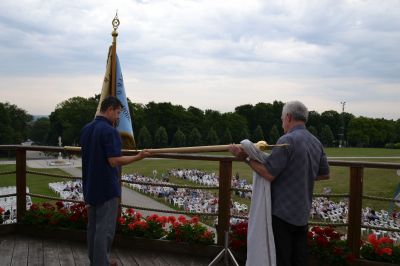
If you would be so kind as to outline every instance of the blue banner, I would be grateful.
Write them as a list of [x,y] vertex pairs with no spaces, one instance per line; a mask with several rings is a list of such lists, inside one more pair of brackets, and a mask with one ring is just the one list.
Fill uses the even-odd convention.
[[125,91],[122,73],[120,63],[117,55],[116,60],[116,97],[122,102],[123,108],[121,112],[119,122],[117,128],[118,132],[119,131],[123,141],[123,148],[128,148],[132,149],[135,148],[132,122],[129,110],[129,108]]

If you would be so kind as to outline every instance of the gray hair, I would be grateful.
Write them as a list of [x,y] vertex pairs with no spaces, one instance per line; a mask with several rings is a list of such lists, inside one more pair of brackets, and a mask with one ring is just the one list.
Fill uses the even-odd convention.
[[294,120],[307,122],[308,116],[308,110],[306,106],[302,103],[298,101],[290,101],[292,102],[287,102],[284,106],[282,112],[282,116],[284,116],[287,114],[291,114]]

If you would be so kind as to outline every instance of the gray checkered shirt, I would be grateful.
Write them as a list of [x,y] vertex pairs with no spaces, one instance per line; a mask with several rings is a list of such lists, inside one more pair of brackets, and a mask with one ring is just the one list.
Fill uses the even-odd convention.
[[288,148],[277,147],[273,149],[271,154],[266,160],[265,165],[267,169],[275,178],[271,184],[272,214],[291,224],[298,226],[302,226],[308,224],[309,215],[312,202],[312,196],[314,185],[314,181],[317,176],[329,174],[329,166],[322,145],[319,140],[308,131],[303,124],[293,128],[279,139],[277,144],[288,143]]

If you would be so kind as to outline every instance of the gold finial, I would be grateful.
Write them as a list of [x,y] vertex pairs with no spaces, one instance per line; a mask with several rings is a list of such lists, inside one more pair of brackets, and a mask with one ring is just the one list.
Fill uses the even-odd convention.
[[118,10],[115,12],[115,16],[112,22],[112,23],[114,30],[112,33],[113,36],[118,36],[117,30],[120,23],[119,24],[118,14]]

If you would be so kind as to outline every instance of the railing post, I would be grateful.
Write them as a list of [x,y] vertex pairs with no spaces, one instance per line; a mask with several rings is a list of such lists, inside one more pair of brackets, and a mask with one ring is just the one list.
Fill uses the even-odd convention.
[[363,187],[363,175],[364,167],[350,167],[350,192],[349,205],[348,224],[349,222],[348,231],[348,242],[349,246],[352,251],[353,255],[358,259],[359,258],[360,250],[361,224],[362,201]]
[[25,214],[26,210],[26,150],[17,148],[16,151],[16,177],[17,209],[17,222],[21,222],[21,221]]
[[224,242],[225,231],[229,231],[230,216],[231,194],[231,189],[232,167],[232,161],[220,161],[219,166],[219,195],[218,208],[219,214],[218,214],[217,237],[217,244],[223,246]]

